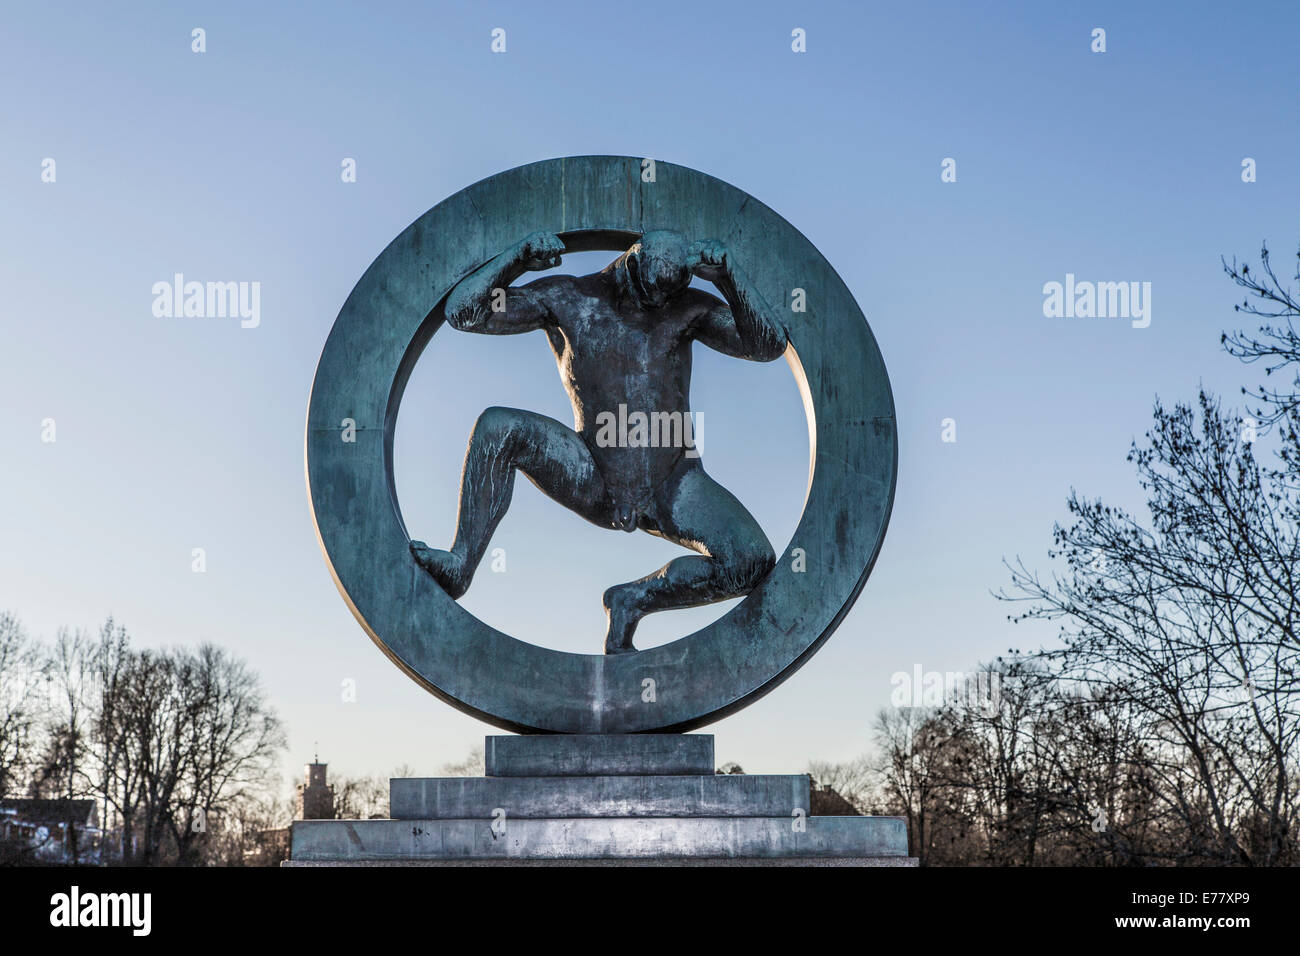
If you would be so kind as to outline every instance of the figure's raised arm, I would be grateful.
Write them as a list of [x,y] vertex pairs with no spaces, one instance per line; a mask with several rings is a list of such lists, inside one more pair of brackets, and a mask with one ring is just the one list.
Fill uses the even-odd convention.
[[724,296],[726,305],[706,293],[694,292],[705,299],[702,315],[695,327],[695,337],[708,346],[731,356],[761,362],[771,361],[783,355],[788,343],[787,331],[742,271],[733,267],[724,244],[717,239],[705,239],[692,243],[687,252],[687,265],[695,275],[713,283]]
[[523,288],[510,288],[511,284],[527,271],[543,271],[559,265],[564,251],[563,242],[553,234],[540,231],[531,234],[513,245],[459,282],[448,295],[445,312],[449,324],[457,330],[487,334],[515,334],[543,328],[550,316],[541,280]]

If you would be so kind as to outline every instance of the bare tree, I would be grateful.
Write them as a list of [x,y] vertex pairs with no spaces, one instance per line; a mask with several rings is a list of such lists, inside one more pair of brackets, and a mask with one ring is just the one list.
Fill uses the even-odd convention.
[[143,761],[139,759],[127,729],[127,704],[129,672],[134,665],[134,655],[125,629],[110,617],[101,627],[97,652],[94,659],[95,713],[92,730],[96,746],[98,789],[103,801],[103,826],[109,829],[110,809],[115,816],[119,840],[115,855],[121,862],[128,862],[133,858],[135,825],[142,792]]
[[934,709],[919,707],[889,707],[878,711],[874,729],[875,756],[871,766],[877,789],[877,804],[871,808],[874,812],[902,815],[907,823],[909,845],[923,867],[928,864],[934,847],[935,825],[941,798],[943,749],[951,740],[949,729],[938,720]]
[[0,798],[20,787],[32,758],[31,747],[43,704],[41,697],[39,674],[39,649],[29,638],[18,619],[9,612],[0,613]]
[[[93,784],[87,763],[91,756],[90,723],[91,688],[98,649],[96,644],[84,631],[61,628],[42,670],[49,690],[45,744],[31,784],[34,795],[42,796],[48,793],[53,797],[71,802],[92,792]],[[81,850],[78,830],[69,818],[67,848],[72,863],[78,862]]]
[[212,644],[204,644],[195,652],[175,651],[177,684],[174,690],[179,698],[181,711],[187,715],[180,747],[183,753],[177,799],[167,818],[182,862],[194,862],[201,846],[208,838],[209,824],[261,790],[266,792],[275,779],[274,762],[287,743],[282,726],[274,711],[268,706],[258,678],[244,663]]
[[288,844],[285,833],[293,818],[293,803],[273,791],[249,793],[228,802],[219,818],[220,824],[209,829],[203,857],[207,865],[230,866],[278,866],[287,852]]
[[1034,658],[1016,654],[977,669],[963,687],[954,686],[941,707],[882,710],[876,723],[877,765],[885,806],[907,818],[914,850],[924,864],[973,863],[1016,865],[1056,862],[1056,836],[1062,825],[1062,769],[1058,760],[1067,735],[1060,692],[1046,667]]
[[266,789],[274,778],[273,763],[285,744],[282,725],[266,701],[258,679],[243,662],[210,645],[190,651],[133,651],[127,644],[125,634],[109,624],[96,659],[100,704],[95,726],[101,757],[101,789],[121,821],[121,859],[150,865],[174,858],[183,863],[198,862],[213,830],[245,800]]
[[480,745],[472,748],[463,760],[444,764],[439,770],[439,776],[482,776],[485,771],[485,759],[484,748]]
[[368,777],[355,777],[341,776],[336,778],[335,787],[335,816],[340,819],[362,819],[387,818],[389,814],[389,781],[387,777],[376,775]]
[[185,664],[165,653],[143,650],[133,654],[126,676],[124,699],[117,704],[128,748],[133,750],[137,765],[141,768],[138,819],[139,839],[139,862],[147,866],[163,862],[163,839],[169,828],[187,756],[186,737],[193,714],[177,689],[186,678],[181,670]]
[[869,757],[862,756],[842,762],[810,761],[807,770],[813,787],[829,788],[840,795],[860,813],[868,806],[872,795],[873,770]]
[[[1064,676],[1134,701],[1143,717],[1154,784],[1202,854],[1222,862],[1276,864],[1289,859],[1296,820],[1296,761],[1300,736],[1300,645],[1296,632],[1300,611],[1295,575],[1300,557],[1295,489],[1257,465],[1251,444],[1239,442],[1240,420],[1223,413],[1211,396],[1201,393],[1199,423],[1191,407],[1155,408],[1156,426],[1130,456],[1149,495],[1149,525],[1118,509],[1070,495],[1071,526],[1056,528],[1053,557],[1065,560],[1067,570],[1046,583],[1018,562],[1011,570],[1017,598],[1035,603],[1027,617],[1063,620],[1063,650],[1052,655]],[[1241,840],[1246,821],[1262,833],[1253,849]]]
[[[1263,325],[1256,331],[1237,331],[1223,334],[1221,341],[1228,352],[1248,363],[1263,362],[1266,376],[1282,370],[1291,376],[1290,387],[1277,388],[1260,385],[1254,393],[1261,403],[1258,412],[1266,424],[1282,421],[1294,433],[1297,412],[1300,408],[1300,334],[1295,327],[1295,321],[1300,318],[1300,297],[1278,279],[1271,264],[1269,251],[1266,244],[1261,247],[1259,268],[1253,274],[1248,263],[1239,264],[1235,256],[1230,264],[1224,261],[1224,270],[1235,283],[1247,291],[1249,297],[1233,308],[1238,312],[1264,319]],[[1300,282],[1300,253],[1298,251],[1294,278]],[[1243,387],[1242,394],[1251,394]]]
[[1276,277],[1265,246],[1258,273],[1234,261],[1223,268],[1251,296],[1237,310],[1266,320],[1257,332],[1224,334],[1222,341],[1230,354],[1291,376],[1291,387],[1258,387],[1256,412],[1273,431],[1266,444],[1256,422],[1223,409],[1218,399],[1202,390],[1195,405],[1155,406],[1153,427],[1129,455],[1148,498],[1146,519],[1070,492],[1071,525],[1055,527],[1051,556],[1065,567],[1046,581],[1018,561],[1010,567],[1014,594],[1000,596],[1032,603],[1026,617],[1060,620],[1063,648],[1049,655],[1061,675],[1101,697],[1128,705],[1141,738],[1125,744],[1143,759],[1136,789],[1153,802],[1146,833],[1159,828],[1176,831],[1182,861],[1275,865],[1297,861],[1300,818],[1300,584],[1300,335],[1296,333],[1297,299]]

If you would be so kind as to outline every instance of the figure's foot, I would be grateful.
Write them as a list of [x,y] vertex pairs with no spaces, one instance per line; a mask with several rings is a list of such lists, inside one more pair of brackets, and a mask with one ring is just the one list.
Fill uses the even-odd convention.
[[606,591],[604,597],[604,606],[606,610],[608,624],[605,642],[605,655],[635,652],[632,640],[639,616],[616,587]]
[[422,541],[412,540],[408,546],[417,563],[433,577],[450,597],[457,600],[465,594],[469,587],[471,575],[464,559],[449,551],[431,548]]

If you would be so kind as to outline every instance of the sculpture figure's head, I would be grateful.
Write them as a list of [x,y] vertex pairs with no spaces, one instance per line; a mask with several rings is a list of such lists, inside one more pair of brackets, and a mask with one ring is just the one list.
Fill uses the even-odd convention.
[[653,230],[648,232],[621,257],[627,274],[627,281],[642,307],[657,309],[685,290],[689,284],[691,277],[686,258],[687,242],[680,233],[670,230]]

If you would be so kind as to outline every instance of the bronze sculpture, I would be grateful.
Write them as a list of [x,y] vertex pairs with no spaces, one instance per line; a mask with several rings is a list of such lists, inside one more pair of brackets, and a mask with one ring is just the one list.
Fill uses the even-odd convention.
[[[633,651],[632,637],[640,617],[656,611],[704,604],[748,594],[774,566],[774,550],[756,520],[731,493],[706,474],[694,445],[689,395],[692,344],[697,341],[733,357],[766,362],[783,356],[788,343],[786,331],[742,273],[731,268],[724,243],[710,238],[689,244],[674,230],[651,230],[602,271],[586,276],[550,275],[518,288],[510,285],[526,272],[558,267],[566,247],[554,233],[533,232],[465,278],[450,291],[445,308],[448,323],[458,330],[489,335],[545,330],[574,411],[574,428],[531,411],[494,407],[482,412],[472,432],[463,468],[455,538],[449,550],[433,549],[420,540],[409,543],[412,554],[454,600],[464,594],[511,499],[515,471],[523,472],[543,493],[596,525],[630,532],[641,529],[699,553],[678,558],[644,578],[608,588],[603,599],[607,614],[606,655]],[[607,427],[617,411],[624,422],[629,407],[648,424],[629,439]],[[692,274],[713,283],[727,301],[689,286]]]
[[[514,734],[678,734],[716,721],[769,693],[806,663],[842,623],[872,571],[888,526],[897,475],[897,428],[889,377],[874,336],[851,291],[811,242],[760,200],[710,175],[660,160],[655,181],[643,177],[644,161],[639,157],[581,156],[545,160],[495,174],[444,199],[404,229],[364,272],[343,305],[325,343],[312,386],[305,439],[308,488],[313,519],[327,565],[345,602],[369,638],[418,685],[461,711]],[[408,379],[425,350],[447,334],[451,294],[466,279],[534,230],[545,229],[573,253],[623,251],[667,223],[688,237],[722,237],[737,293],[780,317],[787,343],[784,356],[804,402],[809,428],[809,477],[800,522],[781,550],[788,554],[727,612],[689,635],[632,653],[580,654],[547,649],[493,628],[456,601],[412,556],[393,468],[396,425]],[[498,284],[486,305],[501,308],[508,289]]]

